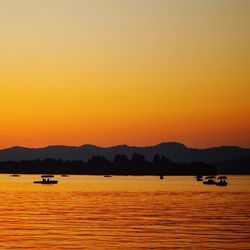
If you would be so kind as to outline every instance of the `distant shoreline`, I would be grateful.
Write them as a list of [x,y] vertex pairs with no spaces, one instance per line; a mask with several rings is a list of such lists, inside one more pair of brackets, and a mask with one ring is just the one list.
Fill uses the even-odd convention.
[[[64,174],[72,176],[104,176],[109,174],[82,174],[72,173],[74,174],[68,173],[61,173],[63,174],[55,173],[18,173],[16,174],[23,175],[42,175],[46,174],[57,175],[64,175]],[[146,176],[154,176],[158,177],[161,175],[151,174],[147,174],[143,175],[139,174],[127,175],[117,174],[113,174],[109,176],[111,177],[114,176],[123,176],[121,177],[128,176],[126,177],[133,176],[141,177]],[[245,173],[241,174],[242,173],[234,174],[220,173],[216,173],[215,176],[220,175],[225,175],[225,174],[230,177],[231,176],[246,176],[250,175],[249,173]],[[188,176],[193,177],[197,175],[185,174],[173,174],[171,175],[162,175],[165,177],[182,176]],[[14,173],[4,173],[0,172],[0,175],[11,175]],[[203,176],[207,176],[209,175],[205,175]]]
[[[33,148],[15,147],[3,150],[0,150],[0,173],[20,171],[26,173],[32,173],[36,172],[43,173],[50,173],[89,174],[120,174],[124,175],[128,174],[137,175],[146,174],[157,175],[161,174],[172,175],[194,175],[200,172],[206,174],[207,171],[214,173],[216,172],[224,174],[250,174],[250,149],[243,148],[232,146],[226,146],[201,149],[190,148],[178,142],[165,142],[153,146],[139,147],[124,145],[109,147],[100,147],[93,145],[84,145],[79,147],[63,146],[51,146],[43,148]],[[138,159],[132,159],[134,155],[137,155]],[[158,155],[158,160],[154,158]]]
[[214,165],[202,162],[180,163],[176,163],[163,156],[155,155],[152,161],[147,161],[144,156],[145,155],[134,153],[131,159],[128,159],[126,155],[116,154],[113,161],[108,160],[103,156],[98,155],[93,157],[86,162],[82,161],[66,161],[53,159],[51,158],[43,160],[10,161],[0,162],[0,173],[38,174],[71,174],[94,175],[153,175],[157,176],[164,175],[207,175],[216,174],[217,170]]

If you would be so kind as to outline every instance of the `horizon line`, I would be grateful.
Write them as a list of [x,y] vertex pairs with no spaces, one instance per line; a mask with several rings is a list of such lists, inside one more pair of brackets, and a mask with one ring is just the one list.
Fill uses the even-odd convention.
[[210,146],[198,147],[188,146],[185,144],[181,142],[173,141],[163,141],[165,142],[161,142],[149,145],[131,145],[124,143],[126,144],[119,144],[107,146],[101,146],[94,144],[89,143],[78,145],[71,145],[59,144],[55,144],[51,145],[34,147],[30,146],[24,146],[16,145],[8,147],[2,148],[0,148],[0,151],[5,150],[16,148],[35,149],[43,149],[53,147],[71,147],[78,148],[86,146],[93,146],[99,148],[104,148],[102,149],[109,148],[117,147],[121,146],[134,147],[140,148],[139,147],[143,148],[150,147],[158,146],[162,144],[178,144],[190,149],[208,149],[212,148],[231,147],[236,147],[244,149],[250,149],[250,147],[245,147],[237,145],[223,145],[225,144]]

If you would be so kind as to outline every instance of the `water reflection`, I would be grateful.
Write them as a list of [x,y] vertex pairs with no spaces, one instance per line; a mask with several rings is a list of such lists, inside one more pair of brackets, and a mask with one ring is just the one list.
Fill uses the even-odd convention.
[[0,247],[7,249],[26,249],[35,247],[37,249],[152,249],[198,248],[211,249],[217,248],[222,249],[249,249],[249,243],[250,233],[249,229],[250,219],[249,211],[250,199],[250,178],[243,176],[229,176],[229,187],[207,186],[195,181],[193,177],[166,177],[163,181],[156,177],[119,177],[105,178],[101,176],[71,176],[67,178],[58,178],[59,182],[56,186],[42,185],[35,185],[31,183],[39,176],[24,175],[19,178],[12,178],[6,175],[0,175],[0,217],[1,227],[0,234],[1,240]]

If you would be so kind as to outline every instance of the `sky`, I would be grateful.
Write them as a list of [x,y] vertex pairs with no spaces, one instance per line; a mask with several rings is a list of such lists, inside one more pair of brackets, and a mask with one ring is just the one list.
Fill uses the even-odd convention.
[[191,147],[206,147],[222,145],[236,145],[250,148],[250,14],[250,1],[244,0],[83,0],[0,0],[0,149],[18,145],[30,147],[41,147],[49,145],[72,145],[93,144],[104,146],[123,144],[134,145],[151,145],[166,141],[179,141]]

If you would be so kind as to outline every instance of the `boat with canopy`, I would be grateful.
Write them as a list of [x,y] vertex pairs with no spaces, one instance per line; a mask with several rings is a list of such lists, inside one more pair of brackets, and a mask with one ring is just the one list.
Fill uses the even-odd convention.
[[219,186],[227,186],[228,185],[227,181],[227,177],[225,176],[219,176],[217,179],[216,185]]
[[35,181],[32,183],[37,184],[57,184],[58,182],[57,180],[53,180],[54,176],[52,175],[43,175],[41,176],[42,180],[40,181]]
[[216,177],[214,176],[207,176],[203,182],[203,184],[206,184],[211,185],[216,184]]

